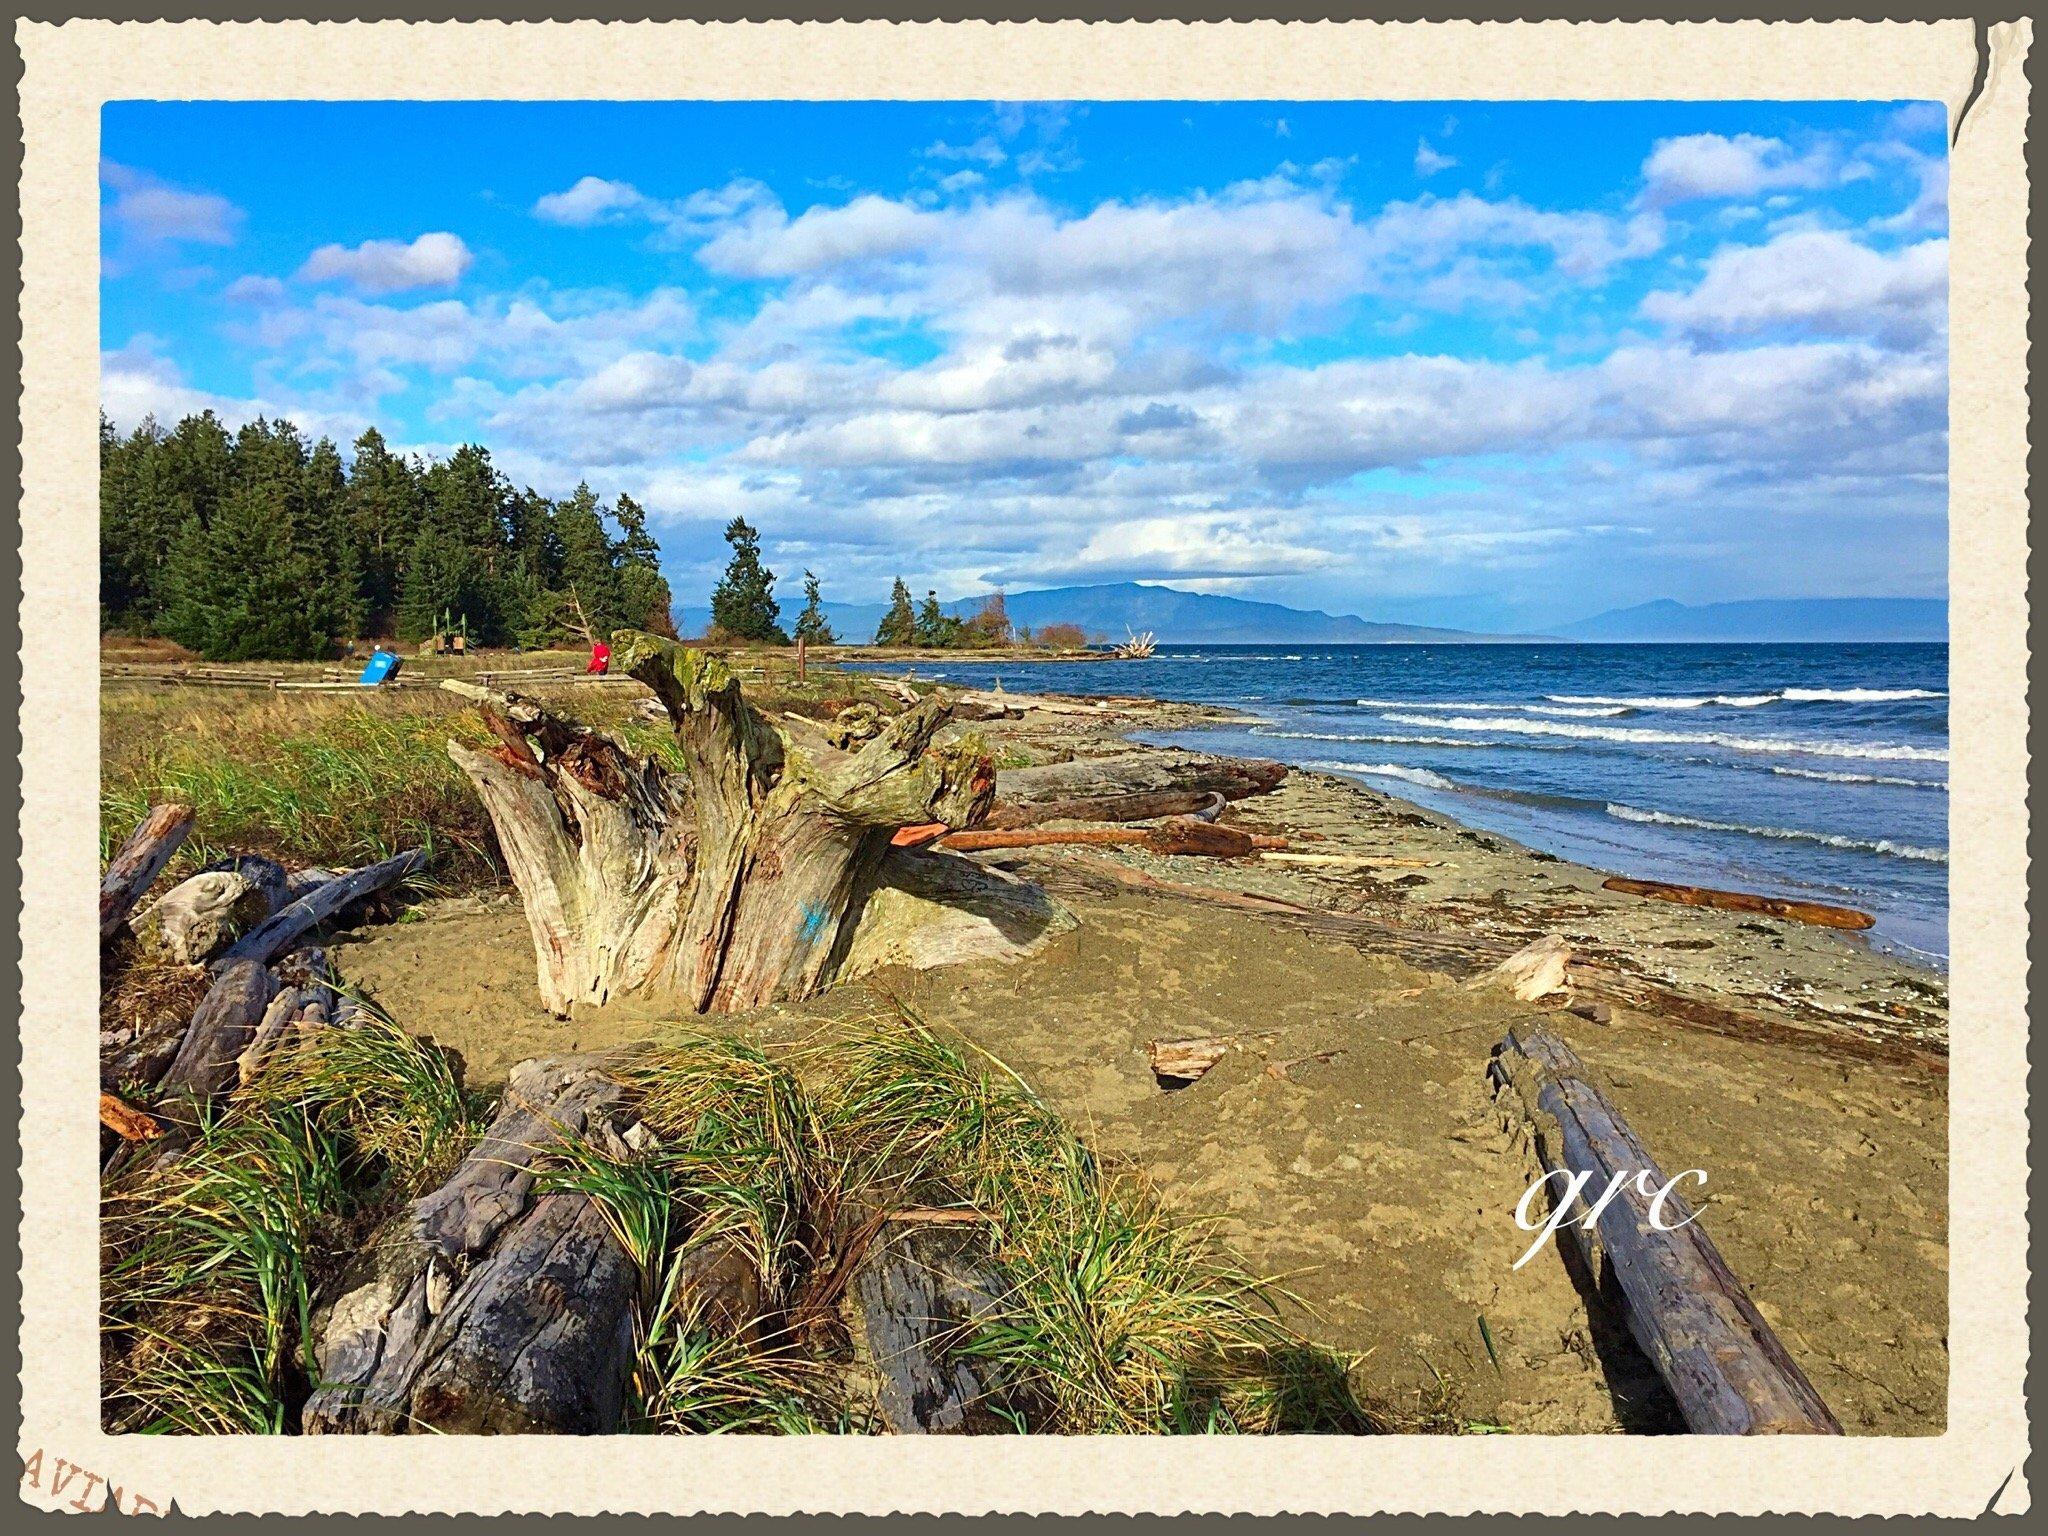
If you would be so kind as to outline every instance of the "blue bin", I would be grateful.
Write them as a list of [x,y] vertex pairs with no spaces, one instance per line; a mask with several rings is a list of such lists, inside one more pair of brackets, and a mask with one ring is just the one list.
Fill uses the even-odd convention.
[[365,686],[374,686],[382,684],[396,672],[400,659],[394,652],[378,649],[372,654],[359,679],[359,683]]

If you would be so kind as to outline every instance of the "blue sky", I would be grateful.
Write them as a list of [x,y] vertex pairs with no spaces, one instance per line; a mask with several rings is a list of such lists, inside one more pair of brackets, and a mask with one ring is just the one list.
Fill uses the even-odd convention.
[[756,523],[789,595],[808,565],[837,600],[879,599],[896,573],[947,594],[1135,578],[1410,622],[1522,629],[1655,598],[1943,594],[1946,586],[1946,164],[1942,110],[1911,103],[292,103],[111,103],[103,119],[103,404],[119,424],[210,407],[231,421],[279,414],[345,445],[369,423],[421,454],[481,441],[515,482],[564,493],[580,480],[648,503],[685,613],[701,608],[735,512]]

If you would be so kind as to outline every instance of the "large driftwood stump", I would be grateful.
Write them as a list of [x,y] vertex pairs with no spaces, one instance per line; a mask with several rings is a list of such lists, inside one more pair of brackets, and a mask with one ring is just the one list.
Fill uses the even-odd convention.
[[968,826],[985,813],[995,790],[995,769],[978,743],[936,744],[950,706],[935,697],[886,722],[872,739],[842,749],[814,723],[791,716],[773,722],[745,702],[737,676],[721,658],[638,632],[622,631],[613,638],[613,666],[652,687],[674,729],[684,768],[679,774],[636,758],[611,738],[561,719],[531,701],[473,689],[499,742],[488,750],[448,746],[485,801],[529,919],[544,1003],[558,1015],[632,994],[675,1003],[698,1012],[729,1012],[814,993],[839,976],[863,900],[888,860],[891,834],[908,825]]

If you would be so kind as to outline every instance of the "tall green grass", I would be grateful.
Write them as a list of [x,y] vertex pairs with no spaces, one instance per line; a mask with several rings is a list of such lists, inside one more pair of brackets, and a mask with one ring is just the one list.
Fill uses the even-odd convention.
[[195,807],[194,832],[171,868],[179,877],[228,852],[262,852],[291,865],[353,866],[382,860],[410,846],[428,849],[430,879],[447,890],[497,883],[502,873],[490,822],[472,786],[446,754],[447,739],[483,740],[476,717],[445,709],[402,712],[355,706],[321,711],[255,703],[239,717],[196,714],[131,723],[123,750],[108,752],[101,792],[101,853],[108,858],[153,803],[175,800]]
[[117,1181],[102,1196],[103,1411],[111,1428],[150,1433],[287,1433],[313,1377],[312,1311],[319,1284],[354,1250],[364,1229],[428,1182],[476,1135],[480,1106],[462,1092],[446,1059],[372,1012],[355,1028],[319,1028],[255,1083],[231,1097],[169,1168]]

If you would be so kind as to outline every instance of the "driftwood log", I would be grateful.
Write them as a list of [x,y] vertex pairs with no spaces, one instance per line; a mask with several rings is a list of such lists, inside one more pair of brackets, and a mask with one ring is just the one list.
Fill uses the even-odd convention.
[[1589,1080],[1579,1059],[1562,1041],[1540,1028],[1516,1027],[1497,1047],[1489,1069],[1499,1091],[1530,1123],[1545,1171],[1591,1175],[1586,1186],[1596,1200],[1619,1174],[1627,1181],[1588,1232],[1578,1219],[1560,1229],[1580,1250],[1597,1282],[1615,1289],[1632,1336],[1663,1378],[1691,1430],[1701,1434],[1841,1433],[1841,1427],[1762,1316],[1685,1202],[1674,1190],[1664,1205],[1662,1231],[1650,1221],[1652,1197],[1636,1184],[1641,1173],[1651,1193],[1666,1186],[1665,1176],[1634,1133]]
[[[1332,911],[1261,894],[1170,881],[1124,865],[1071,852],[1035,871],[1050,892],[1126,887],[1164,897],[1266,916],[1293,928],[1392,955],[1421,968],[1467,980],[1513,954],[1513,945],[1478,933],[1444,934],[1357,913]],[[1872,1033],[1860,1014],[1850,1027],[1836,1027],[1782,1011],[1759,1012],[1680,990],[1608,961],[1576,955],[1571,958],[1570,991],[1576,1001],[1599,1000],[1637,1013],[1739,1039],[1769,1040],[1940,1074],[1947,1072],[1946,1052],[1901,1035]]]
[[1867,930],[1876,922],[1870,913],[1840,905],[1787,898],[1777,898],[1704,887],[1614,876],[1602,882],[1605,890],[1699,907],[1767,915],[1790,921],[1847,930]]
[[267,920],[290,899],[290,878],[276,861],[253,855],[236,855],[214,863],[171,889],[155,906],[150,916],[159,943],[170,959],[183,964],[203,964],[245,932]]
[[1532,1002],[1568,988],[1568,968],[1574,956],[1570,946],[1560,935],[1547,935],[1518,950],[1469,985],[1476,987],[1505,987],[1518,1001]]
[[513,1070],[498,1117],[446,1183],[375,1240],[315,1319],[319,1383],[301,1419],[306,1433],[616,1433],[622,1428],[634,1351],[634,1307],[640,1276],[598,1207],[580,1191],[535,1189],[535,1163],[564,1138],[581,1139],[622,1154],[622,1092],[603,1057],[577,1057],[525,1062]]
[[854,749],[836,747],[815,723],[790,715],[771,721],[746,702],[735,670],[717,656],[631,630],[613,638],[613,666],[650,686],[668,714],[684,766],[680,774],[635,757],[610,738],[557,717],[530,701],[502,695],[481,701],[498,744],[482,751],[451,741],[449,753],[475,784],[492,818],[529,920],[544,1004],[558,1015],[632,994],[701,1012],[729,1012],[814,993],[838,977],[859,916],[859,893],[874,886],[897,828],[927,823],[965,828],[984,814],[996,787],[988,754],[973,740],[943,745],[934,739],[949,717],[944,697],[925,699]]
[[111,860],[103,878],[99,899],[100,936],[103,943],[113,937],[143,894],[190,835],[194,814],[192,807],[176,804],[154,805]]
[[1256,835],[1236,828],[1189,818],[1171,820],[1154,827],[1073,829],[966,830],[948,833],[938,839],[940,847],[965,852],[1066,845],[1138,847],[1155,854],[1240,859],[1262,850],[1284,848],[1286,839]]
[[850,1298],[862,1349],[877,1376],[877,1407],[886,1429],[897,1434],[1014,1433],[1014,1422],[993,1411],[1000,1405],[1016,1413],[1018,1405],[1005,1401],[994,1366],[962,1351],[976,1324],[1000,1308],[1006,1288],[981,1253],[979,1231],[954,1227],[913,1226],[889,1231],[871,1247],[852,1275]]
[[216,968],[246,959],[265,965],[298,942],[304,935],[366,897],[382,892],[423,871],[428,860],[424,849],[413,849],[372,865],[315,884],[223,951]]
[[984,825],[993,830],[1024,828],[1055,820],[1135,821],[1205,811],[1213,793],[1232,801],[1272,791],[1286,778],[1287,768],[1278,762],[1205,756],[1205,754],[1130,753],[1003,771],[998,776],[998,798]]

